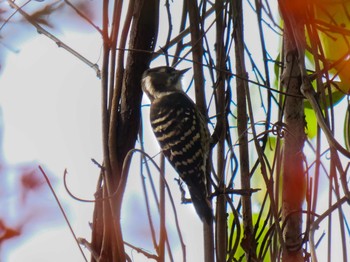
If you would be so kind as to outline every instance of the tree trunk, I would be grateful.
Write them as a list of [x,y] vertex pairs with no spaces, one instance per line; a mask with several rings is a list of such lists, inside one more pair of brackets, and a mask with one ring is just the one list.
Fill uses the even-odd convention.
[[[141,80],[142,73],[147,69],[151,59],[158,32],[159,0],[135,0],[129,2],[129,17],[125,20],[130,22],[132,16],[132,25],[129,37],[129,50],[135,50],[128,52],[127,63],[124,71],[123,59],[117,60],[122,62],[115,71],[114,63],[116,58],[115,45],[119,28],[118,19],[113,18],[112,29],[109,31],[108,18],[109,1],[104,1],[103,12],[103,31],[104,49],[102,75],[102,109],[104,158],[101,179],[98,185],[92,225],[92,261],[122,262],[126,261],[122,231],[120,220],[122,200],[128,175],[123,173],[123,164],[126,154],[134,147],[139,128],[141,100],[142,99]],[[117,10],[121,8],[122,1],[114,1],[114,16],[119,16]],[[122,36],[121,43],[127,37],[129,28],[126,26]],[[119,56],[123,57],[125,51],[119,49]]]
[[[284,54],[284,68],[281,79],[282,86],[287,94],[285,98],[284,115],[286,130],[284,142],[283,159],[283,175],[282,198],[282,214],[284,243],[282,261],[286,262],[291,261],[295,262],[304,261],[302,254],[302,205],[304,200],[306,187],[303,166],[303,147],[305,139],[305,125],[303,101],[302,95],[300,90],[302,81],[299,63],[299,59],[305,59],[299,56],[298,50],[291,30],[286,29],[284,32],[284,46],[283,50]],[[293,30],[299,30],[303,33],[303,24],[299,24],[300,28],[293,28]]]

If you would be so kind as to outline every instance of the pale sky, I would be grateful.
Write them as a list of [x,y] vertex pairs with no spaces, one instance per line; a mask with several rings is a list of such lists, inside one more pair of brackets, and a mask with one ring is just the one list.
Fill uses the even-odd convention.
[[[99,172],[98,168],[90,161],[92,157],[101,163],[102,157],[100,115],[100,81],[93,70],[43,36],[37,36],[19,46],[20,50],[19,54],[9,53],[0,81],[0,103],[2,107],[5,124],[4,151],[6,161],[11,165],[34,161],[44,166],[56,180],[56,192],[64,205],[76,235],[90,240],[90,231],[88,223],[92,217],[93,204],[80,203],[70,198],[63,187],[62,175],[65,169],[69,171],[68,184],[73,194],[86,199],[93,199]],[[19,242],[17,237],[4,246],[5,260],[9,262],[33,261],[44,262],[50,257],[50,261],[84,261],[61,215],[58,213],[58,221],[44,223],[43,228],[34,230],[33,234]],[[75,32],[65,32],[65,37],[69,40],[69,44],[84,53],[94,62],[99,62],[101,38],[96,34],[79,34]],[[201,224],[190,204],[179,208],[180,217],[185,216],[182,226],[188,247],[194,244],[201,246]],[[123,219],[125,226],[125,238],[132,243],[142,245],[152,251],[151,243],[140,242],[140,237],[147,227],[140,224],[140,214],[136,215],[137,220],[133,221],[130,217],[134,217],[135,213],[125,213]],[[145,205],[137,196],[141,191],[140,176],[129,178],[129,184],[123,207],[126,211],[130,207],[130,212]],[[150,142],[153,147],[149,152],[158,153],[159,148],[151,132],[146,137],[151,137]],[[200,254],[187,249],[187,258],[191,261],[192,256],[200,259]],[[144,256],[131,252],[135,261],[144,261]],[[169,180],[173,185],[174,191],[178,190],[171,176]],[[148,107],[144,107],[145,116],[148,120]],[[176,202],[180,202],[179,194],[175,192]],[[146,132],[150,132],[150,127],[145,127]],[[176,230],[170,227],[170,234]],[[191,230],[185,230],[187,224]],[[173,251],[181,251],[175,247]],[[172,169],[170,174],[175,177]],[[51,200],[55,207],[53,196]],[[199,236],[192,233],[199,232]],[[88,258],[89,253],[85,252]],[[173,222],[169,222],[173,227]]]

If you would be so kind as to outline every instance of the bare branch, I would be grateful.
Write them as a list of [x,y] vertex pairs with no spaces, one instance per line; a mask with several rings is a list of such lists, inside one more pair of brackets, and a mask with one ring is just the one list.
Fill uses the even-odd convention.
[[73,55],[93,69],[96,73],[97,77],[100,78],[101,76],[100,70],[98,65],[95,63],[90,62],[90,61],[73,49],[64,43],[33,20],[29,14],[22,10],[22,8],[17,5],[14,1],[8,0],[7,1],[11,7],[15,8],[15,10],[21,14],[26,20],[36,28],[38,33],[44,35],[56,43],[58,47],[60,47],[64,49]]
[[65,3],[70,7],[81,17],[86,21],[93,27],[102,35],[102,30],[89,19],[89,17],[88,17],[82,12],[77,8],[68,0],[64,0]]
[[88,261],[81,247],[78,239],[70,223],[65,211],[64,212],[63,206],[62,206],[58,197],[55,192],[47,175],[41,166],[39,166],[39,169],[44,177],[53,195],[66,222],[69,228],[71,233],[75,240],[82,255],[82,256],[86,262]]

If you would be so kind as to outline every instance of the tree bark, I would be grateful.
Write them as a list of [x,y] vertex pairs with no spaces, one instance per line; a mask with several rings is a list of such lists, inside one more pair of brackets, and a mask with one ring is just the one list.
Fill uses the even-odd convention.
[[[233,11],[236,15],[236,25],[233,36],[235,43],[236,73],[237,75],[236,80],[237,86],[236,90],[237,94],[237,123],[239,142],[239,147],[240,169],[242,189],[245,190],[250,190],[251,186],[250,182],[249,157],[248,139],[247,134],[248,123],[246,95],[246,91],[248,87],[248,83],[247,81],[248,75],[246,71],[244,55],[244,43],[243,16],[242,1],[235,1]],[[244,235],[241,244],[245,252],[246,261],[256,261],[256,244],[252,218],[251,195],[242,196],[243,222]]]
[[[141,84],[140,85],[142,73],[147,69],[150,62],[156,41],[158,32],[159,0],[135,0],[130,2],[129,10],[133,10],[133,20],[129,38],[129,51],[125,70],[121,63],[115,73],[114,66],[110,66],[110,62],[114,63],[116,54],[113,49],[116,45],[111,43],[111,38],[116,44],[118,28],[111,28],[112,36],[108,35],[108,13],[109,1],[105,0],[103,8],[103,31],[104,49],[102,75],[102,109],[104,157],[102,173],[102,182],[99,182],[96,195],[96,200],[93,217],[92,234],[92,241],[91,245],[93,252],[92,261],[124,262],[126,260],[121,225],[120,221],[122,200],[127,180],[127,173],[123,174],[123,164],[126,154],[134,147],[140,125],[140,111],[142,95]],[[113,3],[120,8],[120,0]],[[114,85],[114,74],[117,78]],[[111,26],[119,26],[119,22]],[[126,52],[120,49],[119,52]],[[119,87],[118,83],[123,83]],[[111,101],[111,106],[107,101]],[[110,197],[116,193],[115,197]],[[114,55],[111,59],[110,54]]]
[[[284,116],[286,127],[283,155],[283,175],[282,198],[282,214],[284,245],[282,259],[284,262],[295,261],[304,261],[302,253],[302,205],[304,200],[306,187],[303,166],[303,149],[305,138],[305,125],[303,101],[301,90],[302,79],[299,64],[299,59],[304,59],[304,57],[299,57],[298,49],[295,43],[297,40],[291,30],[287,26],[284,32],[284,46],[283,50],[284,54],[284,68],[281,79],[281,83],[287,94],[285,98]],[[303,36],[303,24],[299,23],[299,28],[293,28],[293,31],[299,31]]]
[[[225,28],[224,15],[224,1],[219,0],[215,2],[216,26],[216,73],[217,77],[216,86],[217,107],[216,105],[217,115],[217,124],[216,129],[219,130],[218,137],[217,152],[217,166],[218,186],[219,192],[225,193],[226,186],[225,167],[225,144],[227,128],[227,122],[225,110],[226,109],[225,84],[226,76],[225,71],[226,55],[224,41],[224,32]],[[227,202],[226,197],[223,193],[217,196],[216,207],[217,212],[216,223],[216,236],[217,258],[217,262],[222,262],[226,261],[227,253]]]
[[[203,115],[207,118],[207,110],[205,96],[205,90],[203,68],[203,32],[200,17],[198,5],[197,1],[191,0],[187,0],[186,5],[187,3],[190,24],[191,24],[190,28],[191,38],[192,52],[193,64],[194,80],[195,90],[196,104]],[[214,242],[213,221],[208,223],[203,221],[204,255],[204,262],[214,262]],[[210,164],[207,164],[207,181],[210,182],[209,175],[210,177]],[[210,194],[210,186],[208,186],[208,191]]]

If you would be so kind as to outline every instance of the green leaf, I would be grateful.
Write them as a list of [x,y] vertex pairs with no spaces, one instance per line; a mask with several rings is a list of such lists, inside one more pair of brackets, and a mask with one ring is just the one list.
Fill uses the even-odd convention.
[[[349,86],[345,83],[337,81],[332,81],[331,84],[331,98],[328,93],[328,88],[326,88],[326,83],[324,83],[324,86],[326,94],[326,108],[329,108],[330,106],[334,106],[338,104],[346,95],[347,92],[344,91],[348,89],[347,86]],[[307,109],[312,109],[312,107],[308,100],[305,100],[304,103],[304,107]],[[322,107],[322,104],[319,105]],[[330,101],[332,101],[332,105],[331,103]]]
[[305,108],[304,113],[305,113],[306,129],[306,133],[308,138],[311,139],[315,137],[317,133],[317,121],[316,116],[314,110],[309,108]]
[[[255,235],[256,239],[258,236],[257,243],[257,255],[265,253],[264,255],[265,255],[262,261],[270,262],[270,252],[265,252],[269,241],[270,236],[266,235],[269,231],[269,223],[265,223],[264,219],[267,217],[261,217],[259,221],[258,222],[259,217],[259,213],[254,213],[252,216],[253,223],[253,227],[257,229],[256,236]],[[234,257],[238,260],[243,257],[245,253],[242,247],[241,248],[241,244],[243,237],[243,226],[241,222],[240,224],[241,232],[240,239],[240,243],[237,249]],[[229,225],[233,225],[232,224],[234,218],[232,214],[230,214],[229,219]],[[234,241],[237,237],[237,230],[234,230],[233,235],[233,236]],[[230,232],[231,231],[230,227],[228,232]],[[244,258],[243,261],[245,261]]]
[[318,32],[319,37],[325,58],[331,68],[331,71],[334,75],[339,77],[344,84],[348,87],[345,91],[345,93],[349,93],[350,81],[350,76],[349,72],[350,68],[349,47],[350,37],[348,33],[350,29],[350,23],[348,11],[350,8],[350,2],[347,0],[341,0],[337,1],[319,1],[315,7],[315,12],[316,18],[319,22],[320,26]]
[[[279,53],[276,58],[275,60],[274,67],[274,71],[277,82],[280,76],[281,64],[281,57],[280,53]],[[278,82],[277,85],[275,86],[278,86]]]
[[350,103],[347,108],[344,123],[344,135],[345,145],[347,150],[350,151]]

